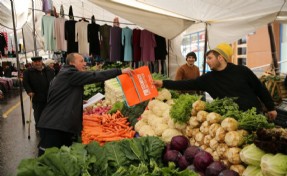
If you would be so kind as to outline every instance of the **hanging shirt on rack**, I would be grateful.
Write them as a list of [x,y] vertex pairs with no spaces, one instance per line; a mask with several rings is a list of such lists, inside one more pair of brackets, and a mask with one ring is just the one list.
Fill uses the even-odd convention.
[[81,21],[80,21],[76,23],[75,34],[75,40],[78,41],[79,53],[84,55],[88,55],[89,53],[89,45],[88,41],[87,28],[89,23],[83,20]]
[[165,60],[166,58],[167,53],[166,44],[166,39],[163,37],[155,34],[155,39],[157,47],[156,45],[155,50],[155,59],[158,60]]
[[54,27],[56,43],[56,50],[61,51],[67,51],[67,43],[64,36],[65,36],[65,25],[66,19],[64,18],[56,18],[55,21]]
[[110,32],[111,26],[106,24],[105,24],[100,27],[100,38],[101,58],[105,60],[107,60],[111,57],[109,57],[110,48],[109,44],[110,38]]
[[96,55],[100,56],[100,47],[99,36],[98,34],[100,29],[100,25],[99,25],[95,23],[90,23],[92,24],[88,24],[88,41],[90,45],[89,46],[89,52],[90,56],[91,54],[95,56]]
[[75,24],[78,22],[74,20],[69,20],[65,22],[65,39],[67,42],[67,54],[75,52],[78,52],[78,42],[75,41]]
[[4,33],[0,33],[0,51],[3,57],[5,55],[5,51],[4,50],[7,46],[7,42],[5,38]]
[[54,25],[55,17],[46,15],[45,14],[42,18],[42,36],[44,36],[44,38],[45,50],[53,51],[55,50],[55,46],[54,29]]
[[154,48],[156,47],[156,43],[154,34],[151,32],[145,29],[141,31],[140,45],[141,47],[141,60],[144,61],[155,61],[155,59]]
[[133,29],[132,41],[133,49],[133,61],[137,62],[141,60],[141,51],[140,42],[141,30],[136,28],[137,29]]
[[132,61],[132,33],[133,33],[131,29],[127,27],[126,27],[122,29],[122,44],[124,47],[124,61]]
[[116,27],[111,27],[110,32],[110,61],[112,62],[116,61],[120,61],[121,59],[121,52],[122,48],[121,41],[121,37],[122,29],[119,27],[114,26]]
[[53,4],[52,0],[42,0],[42,11],[46,13],[50,13],[53,8]]

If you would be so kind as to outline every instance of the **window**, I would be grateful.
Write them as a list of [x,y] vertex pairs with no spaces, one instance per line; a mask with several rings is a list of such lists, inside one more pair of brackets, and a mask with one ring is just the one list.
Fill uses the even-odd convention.
[[246,44],[246,37],[244,37],[239,40],[238,41],[238,45],[245,44]]
[[246,65],[246,58],[238,58],[238,65]]
[[240,55],[246,55],[246,47],[238,47],[237,50],[237,54]]
[[[204,48],[205,36],[205,32],[203,31],[200,32],[192,33],[184,36],[183,41],[182,39],[181,50],[182,55],[185,59],[186,54],[193,51],[194,52],[195,52],[197,56],[197,60],[195,64],[195,65],[199,67],[201,73],[203,70],[203,65],[204,59],[203,61],[204,53]],[[206,65],[206,72],[210,70],[207,64]]]

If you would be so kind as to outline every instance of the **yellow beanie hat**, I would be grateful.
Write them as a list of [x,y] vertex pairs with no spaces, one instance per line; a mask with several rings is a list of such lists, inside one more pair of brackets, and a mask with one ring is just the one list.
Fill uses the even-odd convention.
[[224,57],[227,62],[230,62],[231,60],[231,59],[233,52],[232,48],[229,44],[225,43],[220,43],[220,44],[215,47],[217,48],[212,49],[212,50],[217,52]]

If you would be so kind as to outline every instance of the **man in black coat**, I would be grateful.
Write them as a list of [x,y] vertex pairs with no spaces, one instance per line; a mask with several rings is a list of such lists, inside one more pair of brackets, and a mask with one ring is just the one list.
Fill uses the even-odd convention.
[[23,85],[27,93],[32,100],[33,107],[34,113],[34,119],[36,124],[36,126],[38,122],[42,112],[47,102],[47,98],[50,81],[54,78],[54,70],[50,69],[49,67],[45,67],[42,61],[42,57],[32,57],[32,67],[25,70],[23,74]]

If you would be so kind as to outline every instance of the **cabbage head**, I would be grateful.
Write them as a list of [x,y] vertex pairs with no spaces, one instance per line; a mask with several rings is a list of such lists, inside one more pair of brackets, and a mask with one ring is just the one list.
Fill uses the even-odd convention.
[[247,167],[244,171],[242,175],[243,176],[255,176],[260,175],[261,172],[260,167],[250,165],[248,166]]
[[247,146],[242,149],[240,153],[240,159],[246,164],[255,166],[259,167],[260,165],[262,156],[266,154],[263,150],[259,149],[254,143],[252,144]]
[[286,176],[287,172],[287,155],[284,155],[280,153],[278,153],[274,155],[272,154],[266,154],[262,157],[261,162],[261,170],[263,175],[282,176]]

